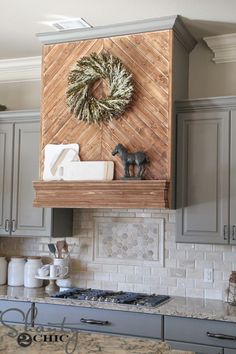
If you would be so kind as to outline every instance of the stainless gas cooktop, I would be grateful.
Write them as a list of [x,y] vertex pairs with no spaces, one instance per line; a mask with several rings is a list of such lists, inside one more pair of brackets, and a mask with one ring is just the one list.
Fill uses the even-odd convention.
[[73,288],[68,290],[59,292],[52,295],[51,297],[56,298],[64,299],[83,300],[95,301],[112,303],[123,304],[139,305],[140,306],[155,307],[165,302],[171,298],[166,295],[161,295],[140,293],[126,292],[121,291],[117,292],[107,290],[91,289],[77,288]]

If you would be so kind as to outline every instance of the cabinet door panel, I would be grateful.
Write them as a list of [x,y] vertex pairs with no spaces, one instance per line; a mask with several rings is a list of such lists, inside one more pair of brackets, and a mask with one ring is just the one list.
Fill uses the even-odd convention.
[[177,156],[177,207],[176,238],[178,242],[209,243],[228,243],[228,235],[223,236],[224,225],[228,226],[228,201],[229,175],[228,171],[229,161],[229,116],[228,112],[195,112],[193,113],[186,113],[178,115]]
[[[230,182],[230,234],[231,242],[232,244],[236,244],[236,111],[232,111],[231,118],[231,152],[230,157],[231,155]],[[234,229],[232,228],[235,227]]]
[[221,348],[210,346],[201,345],[189,343],[182,342],[168,341],[168,342],[171,346],[171,348],[179,350],[189,351],[193,351],[196,354],[223,354],[223,349]]
[[10,233],[5,231],[5,222],[8,218],[9,221],[11,217],[11,185],[12,179],[11,181],[12,175],[12,151],[13,133],[13,129],[12,124],[1,124],[0,127],[0,204],[0,231],[1,235],[7,235]]
[[31,123],[15,123],[15,136],[14,157],[13,192],[12,221],[13,220],[13,234],[16,235],[32,236],[37,235],[43,236],[44,234],[48,235],[50,231],[48,230],[46,226],[49,222],[49,213],[47,214],[43,208],[33,208],[34,190],[31,182],[38,179],[39,163],[39,132],[40,128],[38,122],[33,122]]

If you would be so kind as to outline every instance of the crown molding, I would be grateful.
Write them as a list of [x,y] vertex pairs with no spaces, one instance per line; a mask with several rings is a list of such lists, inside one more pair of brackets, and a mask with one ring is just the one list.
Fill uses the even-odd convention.
[[33,81],[39,81],[41,78],[41,59],[40,55],[35,57],[30,57],[10,59],[4,59],[0,60],[0,83],[22,82]]
[[236,108],[236,96],[220,96],[218,97],[201,98],[193,99],[180,100],[175,102],[175,112],[178,113],[200,111],[207,110],[205,111],[213,110],[215,111],[234,109]]
[[178,38],[183,44],[188,51],[192,50],[196,43],[195,39],[193,37],[183,23],[179,15],[173,16],[164,16],[166,17],[148,19],[103,26],[94,27],[88,28],[67,30],[55,32],[42,33],[36,35],[42,44],[52,44],[69,42],[82,40],[103,38],[117,36],[149,32],[173,29],[176,34]]
[[31,109],[29,110],[12,110],[1,111],[0,114],[0,123],[4,123],[9,122],[7,123],[26,121],[32,121],[33,118],[35,121],[39,121],[40,119],[40,113],[39,109]]
[[187,51],[189,53],[191,52],[197,43],[196,39],[194,38],[185,25],[181,17],[182,16],[177,16],[175,22],[173,26],[173,30],[177,39],[180,41]]
[[214,54],[214,57],[211,59],[216,63],[223,63],[236,62],[236,33],[232,33],[232,34],[221,35],[208,37],[203,38],[204,40],[207,44]]

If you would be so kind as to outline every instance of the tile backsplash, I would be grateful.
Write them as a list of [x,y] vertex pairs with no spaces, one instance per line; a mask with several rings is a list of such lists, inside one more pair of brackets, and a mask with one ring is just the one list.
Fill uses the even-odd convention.
[[[216,299],[225,299],[225,293],[228,283],[228,279],[231,271],[236,269],[236,246],[224,245],[175,244],[175,210],[139,209],[74,209],[74,237],[67,238],[71,252],[71,276],[75,286],[154,293]],[[15,255],[41,255],[46,263],[50,256],[47,244],[51,241],[46,237],[28,238],[0,237],[0,254],[8,257]],[[214,281],[210,283],[204,282],[204,268],[214,268]],[[54,238],[51,242],[58,241]]]

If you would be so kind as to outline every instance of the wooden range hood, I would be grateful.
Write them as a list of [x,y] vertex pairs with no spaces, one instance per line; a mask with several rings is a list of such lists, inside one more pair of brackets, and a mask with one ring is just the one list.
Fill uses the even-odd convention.
[[[34,182],[34,186],[36,193],[34,207],[83,208],[174,208],[173,188],[174,180],[174,132],[175,128],[172,108],[174,100],[187,98],[188,92],[188,63],[189,53],[195,45],[195,41],[186,29],[181,19],[177,16],[168,17],[108,26],[40,34],[39,39],[43,43],[42,92],[41,143],[41,179],[43,169],[44,157],[43,150],[46,144],[76,143],[80,144],[80,154],[81,160],[113,160],[115,164],[115,180],[108,182],[69,182],[59,181],[47,182],[42,180]],[[104,49],[118,57],[133,75],[135,90],[134,99],[132,105],[119,119],[103,124],[99,128],[96,124],[89,125],[77,120],[70,112],[66,104],[67,75],[80,58],[94,52],[98,53]],[[145,173],[145,180],[140,181],[134,180],[127,181],[119,179],[123,173],[123,167],[118,157],[112,157],[111,152],[117,143],[121,143],[131,151],[144,150],[149,157],[150,161]]]

